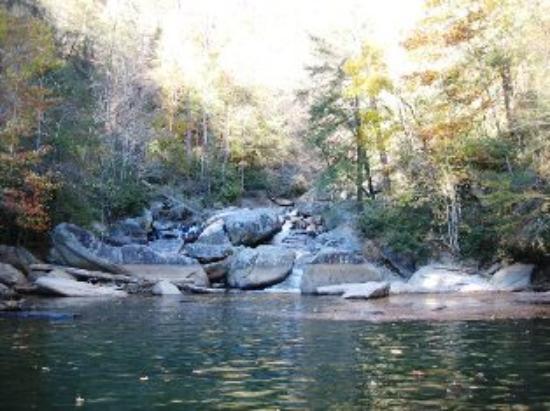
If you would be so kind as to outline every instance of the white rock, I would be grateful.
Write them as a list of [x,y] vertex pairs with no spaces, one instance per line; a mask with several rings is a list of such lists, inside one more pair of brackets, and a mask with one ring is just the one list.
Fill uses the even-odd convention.
[[531,264],[514,264],[497,271],[491,279],[489,283],[499,290],[510,291],[522,291],[530,288],[531,284],[531,279],[535,266]]
[[44,277],[40,277],[35,282],[36,286],[43,291],[65,297],[102,297],[106,296],[119,297],[127,296],[126,292],[119,290],[114,287],[100,286],[74,280],[62,278]]
[[168,281],[163,280],[158,282],[153,286],[152,290],[152,294],[155,295],[161,295],[159,296],[168,295],[177,295],[181,294],[181,293],[177,286]]

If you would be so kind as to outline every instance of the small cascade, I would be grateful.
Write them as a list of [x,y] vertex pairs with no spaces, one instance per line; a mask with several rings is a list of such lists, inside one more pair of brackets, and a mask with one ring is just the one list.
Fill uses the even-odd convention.
[[281,230],[272,240],[270,244],[280,246],[291,249],[296,253],[295,263],[291,273],[284,281],[274,286],[268,288],[264,291],[270,292],[293,293],[299,293],[301,280],[303,274],[304,262],[307,261],[308,257],[314,255],[319,249],[319,245],[315,240],[318,233],[316,228],[309,227],[303,217],[299,216],[295,210],[284,215],[285,220]]

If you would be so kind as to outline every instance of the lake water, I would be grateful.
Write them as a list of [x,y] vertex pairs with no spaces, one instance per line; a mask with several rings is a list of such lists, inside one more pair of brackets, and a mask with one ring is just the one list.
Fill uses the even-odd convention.
[[330,303],[330,299],[284,294],[251,293],[245,294],[164,298],[133,297],[116,300],[56,299],[39,301],[40,309],[79,314],[75,320],[55,321],[32,319],[0,318],[0,410],[55,409],[126,410],[145,409],[409,409],[510,409],[550,409],[550,320],[451,322],[392,322],[376,324],[366,322],[320,320],[292,315],[304,310],[315,311],[317,305]]

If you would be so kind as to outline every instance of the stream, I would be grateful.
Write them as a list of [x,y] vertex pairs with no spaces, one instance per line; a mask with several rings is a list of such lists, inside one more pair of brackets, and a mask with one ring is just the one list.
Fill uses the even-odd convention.
[[550,320],[532,320],[368,323],[356,321],[331,321],[299,316],[304,312],[315,312],[329,300],[291,294],[248,293],[225,296],[137,297],[123,299],[50,299],[36,301],[38,309],[78,314],[75,320],[53,320],[0,318],[0,396],[4,410],[47,410],[72,409],[76,406],[91,410],[168,409],[423,409],[548,409],[550,405]]

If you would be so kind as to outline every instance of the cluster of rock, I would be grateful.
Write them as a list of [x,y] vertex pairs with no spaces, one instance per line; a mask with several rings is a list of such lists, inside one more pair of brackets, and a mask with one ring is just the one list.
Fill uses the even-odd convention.
[[[48,264],[44,264],[23,248],[0,246],[0,301],[0,308],[8,309],[18,306],[11,301],[22,293],[77,297],[120,297],[132,293],[151,293],[155,295],[176,295],[184,291],[202,293],[223,292],[228,289],[255,290],[292,283],[303,294],[326,295],[341,295],[347,299],[362,299],[379,298],[394,294],[490,291],[515,291],[529,289],[534,266],[517,264],[491,271],[491,276],[474,273],[461,267],[434,264],[418,269],[406,259],[388,250],[378,250],[379,258],[373,259],[365,251],[365,243],[350,222],[344,221],[331,230],[327,230],[315,204],[299,204],[291,213],[287,207],[267,207],[251,209],[233,208],[215,212],[208,219],[184,203],[156,203],[140,217],[122,220],[97,235],[78,226],[66,223],[58,225],[51,233],[52,247]],[[373,264],[376,259],[386,264]]]

